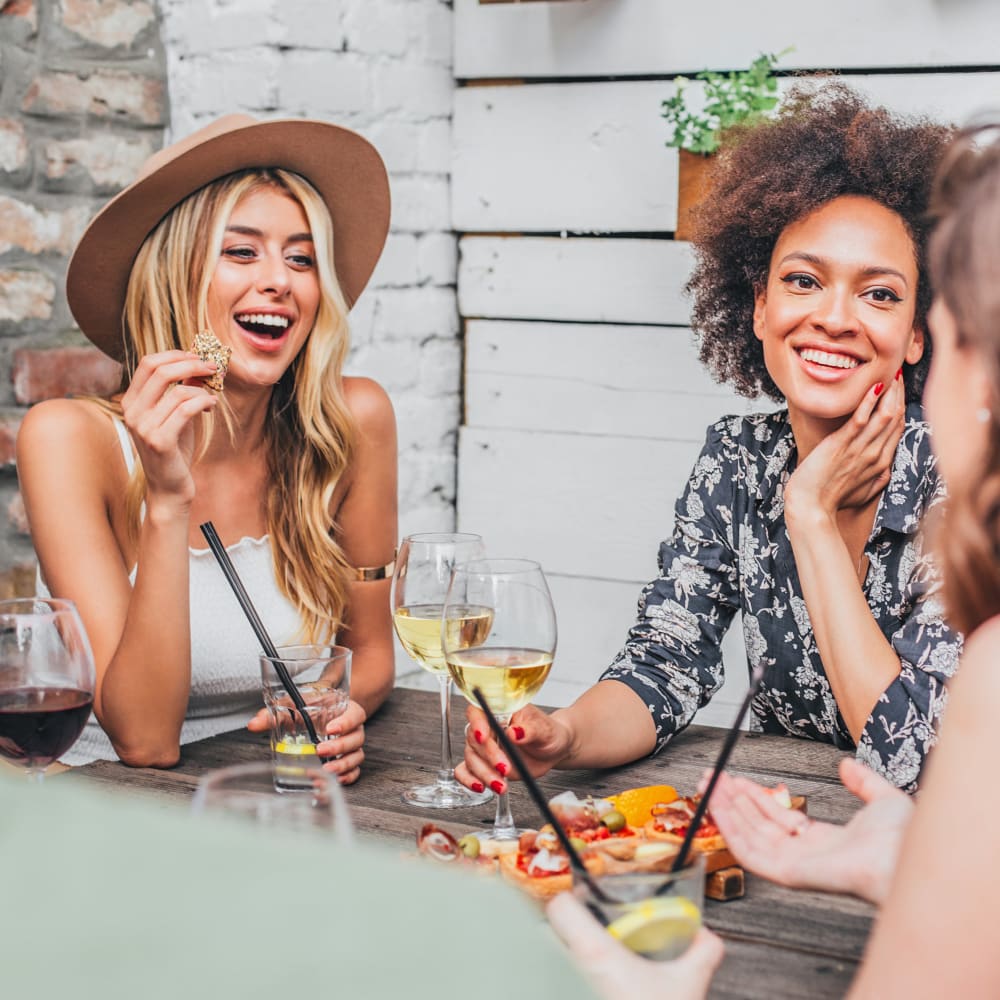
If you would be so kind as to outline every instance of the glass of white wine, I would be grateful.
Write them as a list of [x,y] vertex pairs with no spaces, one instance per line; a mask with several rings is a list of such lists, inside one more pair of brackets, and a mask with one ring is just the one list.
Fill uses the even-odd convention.
[[[555,611],[543,571],[537,562],[519,559],[482,559],[456,565],[444,606],[444,619],[467,607],[490,607],[493,612],[489,629],[474,643],[461,643],[448,629],[443,632],[443,646],[448,669],[465,697],[473,704],[477,704],[473,691],[478,688],[500,724],[506,726],[513,714],[535,698],[548,676],[556,650],[557,634]],[[486,836],[498,840],[514,840],[522,832],[515,827],[506,791],[497,797],[496,816],[492,831]]]
[[493,613],[489,606],[453,606],[451,616],[443,620],[443,605],[455,563],[481,558],[485,552],[480,535],[464,533],[424,533],[406,536],[397,555],[391,597],[395,631],[407,654],[424,669],[436,676],[440,683],[442,727],[441,734],[441,763],[435,783],[410,788],[403,792],[403,799],[412,804],[430,808],[453,808],[477,805],[489,800],[491,792],[474,793],[454,779],[450,736],[451,677],[446,665],[442,648],[442,630],[453,635],[453,646],[477,645],[489,630]]

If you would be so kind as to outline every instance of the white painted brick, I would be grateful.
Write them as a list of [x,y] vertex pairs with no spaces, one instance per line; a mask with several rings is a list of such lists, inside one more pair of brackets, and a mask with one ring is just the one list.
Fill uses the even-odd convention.
[[[283,44],[294,47],[342,51],[345,38],[343,3],[335,3],[330,0],[290,0],[282,5],[279,19]],[[377,1],[370,6],[378,7]]]
[[390,173],[397,174],[425,169],[421,162],[421,146],[424,140],[423,133],[427,126],[423,124],[382,119],[373,123],[364,130],[364,134],[379,150]]
[[400,57],[406,55],[410,41],[407,20],[396,9],[388,9],[388,4],[367,0],[361,3],[347,4],[343,17],[343,33],[346,38],[348,50],[360,53],[385,57]]
[[391,232],[370,283],[373,288],[411,286],[420,284],[419,270],[422,250],[419,238],[413,234]]
[[299,51],[283,53],[278,73],[278,104],[285,114],[318,115],[341,123],[343,114],[368,112],[372,105],[369,67],[365,59],[352,53]]
[[211,3],[193,3],[189,0],[160,0],[163,22],[164,41],[169,55],[182,54],[187,56],[208,55],[225,50],[230,51],[250,49],[279,43],[284,33],[282,21],[274,15],[275,0],[240,0],[239,5],[222,5]]
[[431,117],[450,114],[454,84],[449,65],[423,65],[395,60],[376,64],[374,74],[376,107],[383,111],[402,111],[417,117]]
[[[401,496],[399,513],[400,533],[401,538],[407,534],[431,531],[455,531],[455,513],[453,503],[439,498],[437,503],[420,504],[404,502],[411,498]],[[421,671],[422,676],[430,678],[428,673]]]
[[450,4],[439,3],[433,4],[410,4],[405,8],[407,33],[412,51],[432,62],[444,64],[451,68],[453,37],[453,11]]
[[[378,381],[390,395],[413,389],[422,389],[420,382],[422,349],[416,341],[398,340],[391,342],[364,345],[351,353],[349,364],[344,366],[347,374],[365,375]],[[449,387],[454,392],[457,381]]]
[[[441,449],[429,450],[405,446],[401,434],[400,459],[401,467],[405,466],[408,480],[412,490],[411,497],[427,497],[433,493],[449,499],[454,497],[454,486],[455,468],[454,455]],[[411,425],[406,421],[414,419],[405,414],[399,421],[401,429]]]
[[[210,57],[198,56],[183,60],[171,74],[171,95],[173,104],[182,106],[188,115],[206,114],[215,117],[227,112],[246,111],[257,113],[275,106],[277,94],[276,79],[280,58],[276,50],[263,48],[236,52],[222,52]],[[174,128],[175,135],[181,135],[185,132]]]
[[401,231],[420,232],[450,229],[450,202],[448,177],[420,175],[392,177],[393,205],[393,228]]
[[417,240],[417,275],[419,284],[428,283],[435,285],[455,285],[457,281],[457,243],[455,235],[449,231],[421,235]]
[[420,147],[418,157],[419,169],[424,172],[443,174],[449,174],[451,167],[452,145],[452,134],[451,117],[433,119],[422,123],[420,131]]
[[[409,393],[396,400],[397,421],[400,428],[400,447],[413,444],[434,454],[446,444],[453,448],[456,429],[460,421],[459,398],[457,393],[447,396],[425,396]],[[436,458],[431,464],[438,464]],[[453,455],[449,455],[449,461],[453,459]]]
[[459,327],[455,292],[446,288],[414,288],[410,289],[384,289],[377,292],[378,301],[374,319],[374,338],[423,340],[429,337],[457,337]]
[[422,391],[430,397],[445,396],[454,392],[461,379],[463,355],[461,343],[457,340],[433,340],[423,344],[419,362],[419,383]]

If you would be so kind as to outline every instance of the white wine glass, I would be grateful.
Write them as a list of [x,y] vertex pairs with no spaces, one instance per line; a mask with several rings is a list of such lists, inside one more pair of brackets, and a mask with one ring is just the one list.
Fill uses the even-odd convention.
[[95,673],[93,655],[84,627],[73,601],[55,598],[31,597],[0,601],[0,756],[25,769],[31,781],[42,782],[45,768],[69,750],[79,737],[91,713],[95,690]]
[[[446,665],[442,648],[442,612],[453,568],[456,563],[481,558],[485,552],[480,535],[465,533],[421,533],[404,538],[397,556],[392,587],[393,620],[397,636],[408,655],[419,665],[437,678],[440,684],[441,712],[441,748],[440,765],[435,783],[408,788],[402,795],[404,801],[427,808],[452,808],[478,805],[489,800],[491,792],[474,793],[454,779],[450,734],[451,677]],[[455,646],[476,645],[489,629],[492,616],[490,607],[455,606],[444,628],[453,633]]]
[[[443,629],[443,645],[447,666],[462,693],[470,703],[477,704],[473,691],[478,688],[500,724],[507,726],[513,714],[533,700],[548,677],[556,649],[557,631],[554,607],[542,568],[537,562],[519,559],[483,559],[455,565],[442,619],[447,620],[460,608],[478,606],[493,608],[489,631],[474,645],[458,642],[450,630]],[[522,832],[514,826],[507,793],[497,795],[496,816],[490,838],[498,840],[514,840]]]

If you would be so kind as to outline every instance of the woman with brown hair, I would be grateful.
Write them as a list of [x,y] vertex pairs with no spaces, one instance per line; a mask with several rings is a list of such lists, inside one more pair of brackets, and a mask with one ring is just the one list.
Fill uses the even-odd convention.
[[[748,396],[766,395],[785,404],[778,412],[724,418],[714,425],[675,510],[674,534],[659,548],[660,575],[641,592],[638,618],[618,656],[595,685],[569,707],[547,716],[531,706],[514,716],[511,729],[532,769],[615,766],[663,748],[723,684],[721,641],[736,613],[741,611],[748,666],[764,668],[763,683],[752,705],[751,729],[826,741],[849,750],[901,788],[914,790],[944,703],[944,681],[954,670],[960,642],[943,620],[917,525],[942,494],[919,405],[930,349],[925,320],[930,294],[925,269],[926,209],[932,176],[950,134],[942,125],[900,119],[866,102],[840,82],[792,91],[776,120],[729,135],[694,236],[693,322],[703,359],[717,377]],[[468,785],[501,785],[510,768],[478,712],[471,710],[465,758],[457,773]]]
[[[245,725],[261,705],[258,644],[198,531],[201,522],[213,521],[275,644],[338,641],[353,648],[352,705],[330,727],[320,750],[342,782],[356,780],[363,757],[364,721],[393,687],[393,657],[387,589],[396,538],[396,439],[392,407],[382,388],[370,380],[341,375],[348,346],[348,313],[375,268],[389,227],[389,194],[385,169],[375,148],[354,132],[321,122],[256,120],[232,114],[151,157],[137,181],[111,201],[90,224],[71,259],[67,282],[69,304],[83,333],[123,366],[121,391],[107,400],[51,400],[30,410],[18,437],[18,471],[43,581],[53,594],[76,601],[93,646],[97,668],[96,717],[66,762],[117,757],[136,766],[171,766],[183,743]],[[209,357],[193,349],[205,340],[220,345]]]

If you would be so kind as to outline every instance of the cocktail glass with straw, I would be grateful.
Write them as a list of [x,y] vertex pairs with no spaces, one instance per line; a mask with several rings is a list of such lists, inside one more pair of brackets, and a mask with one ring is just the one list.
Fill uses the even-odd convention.
[[[474,645],[460,642],[451,630],[443,629],[443,647],[448,668],[463,694],[471,703],[476,704],[475,689],[479,690],[501,725],[508,725],[512,714],[536,698],[549,673],[556,649],[557,631],[554,607],[542,568],[537,562],[520,559],[484,559],[456,565],[445,602],[444,619],[456,613],[456,609],[473,606],[492,608],[493,614],[489,629]],[[499,840],[513,840],[521,834],[514,824],[507,795],[506,791],[498,795],[495,822],[488,837]]]
[[455,564],[484,556],[482,537],[468,533],[423,533],[411,535],[404,539],[396,558],[391,597],[394,626],[398,637],[407,654],[421,667],[437,678],[440,684],[441,716],[440,764],[435,782],[409,788],[402,793],[403,799],[412,804],[429,808],[451,808],[477,805],[489,800],[491,792],[475,793],[454,779],[450,733],[451,676],[447,669],[442,648],[442,629],[450,634],[454,646],[477,645],[490,629],[492,608],[478,605],[454,605],[443,622],[444,601]]

